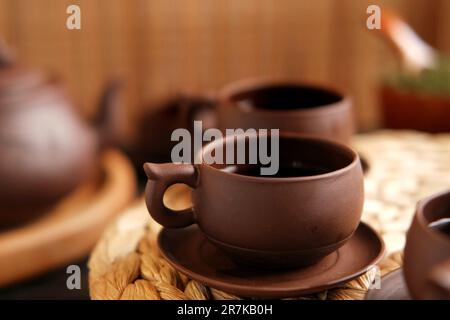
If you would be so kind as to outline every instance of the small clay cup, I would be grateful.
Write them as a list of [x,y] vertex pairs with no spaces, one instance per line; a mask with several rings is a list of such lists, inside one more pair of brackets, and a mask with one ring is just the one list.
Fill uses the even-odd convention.
[[405,247],[404,260],[404,275],[409,292],[414,299],[450,299],[450,234],[437,230],[431,226],[441,220],[450,218],[450,189],[442,193],[430,197],[419,202],[417,206],[415,215],[411,226],[407,234],[407,242]]
[[[279,159],[280,167],[311,166],[327,169],[326,173],[303,176],[282,177],[245,175],[228,171],[229,166],[221,164],[163,164],[145,163],[144,168],[148,178],[145,198],[150,215],[166,228],[181,228],[197,223],[206,237],[240,263],[263,268],[288,268],[305,266],[313,264],[340,247],[352,236],[360,221],[364,196],[362,171],[358,155],[347,146],[323,139],[288,133],[281,133],[279,137]],[[164,205],[163,198],[166,189],[175,183],[184,183],[192,188],[193,207],[180,211],[174,211]],[[227,147],[232,143],[236,146],[238,141],[246,140],[247,145],[263,136],[262,135],[230,135],[216,140],[206,145],[198,155],[199,159],[204,159],[204,155],[220,146],[226,158]]]
[[218,95],[218,127],[223,130],[230,128],[280,129],[280,131],[302,133],[332,140],[348,145],[354,130],[351,99],[338,91],[324,86],[308,84],[290,80],[263,79],[250,79],[238,81],[224,87]]

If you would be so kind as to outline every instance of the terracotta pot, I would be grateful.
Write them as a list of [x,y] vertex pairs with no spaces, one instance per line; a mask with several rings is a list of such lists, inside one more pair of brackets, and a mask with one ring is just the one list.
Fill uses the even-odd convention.
[[340,142],[348,145],[354,130],[351,99],[336,90],[327,87],[286,80],[258,79],[250,79],[236,82],[227,86],[220,92],[218,100],[218,115],[219,127],[223,130],[227,128],[239,128],[246,129],[250,128],[263,129],[277,128],[281,131],[303,133]]
[[446,233],[432,228],[430,224],[437,221],[450,218],[450,190],[430,197],[418,203],[415,215],[411,226],[408,232],[404,255],[404,274],[408,289],[412,297],[416,299],[450,299],[450,231],[447,224],[447,229]]
[[72,103],[67,97],[60,85],[45,78],[42,74],[29,70],[16,62],[8,50],[2,47],[0,51],[0,205],[0,225],[10,225],[32,217],[40,212],[37,208],[45,207],[74,189],[79,183],[85,180],[97,164],[97,158],[100,147],[111,142],[115,122],[113,109],[117,108],[116,97],[117,84],[113,83],[108,87],[102,99],[100,116],[96,121],[96,126],[90,126],[83,122],[76,112]]
[[[146,189],[146,202],[151,216],[162,225],[169,228],[181,228],[196,223],[209,239],[239,262],[269,268],[283,268],[309,265],[318,261],[344,244],[352,235],[359,223],[363,204],[363,175],[358,155],[348,147],[330,141],[293,134],[281,133],[279,143],[280,167],[291,168],[301,166],[326,168],[326,172],[305,176],[276,177],[252,176],[228,172],[229,168],[224,165],[202,163],[197,165],[183,164],[160,164],[146,163],[144,167],[149,180]],[[162,201],[165,190],[174,183],[184,183],[192,187],[193,207],[180,212],[176,212],[166,207]],[[216,147],[222,148],[226,158],[227,151],[225,147],[234,142],[235,136],[229,136],[206,145],[198,156],[202,157]],[[251,135],[247,144],[262,136]],[[239,135],[236,140],[245,141],[245,135]]]
[[445,132],[450,132],[450,96],[440,96],[423,94],[402,90],[388,86],[383,86],[380,91],[381,99],[381,108],[384,124],[387,128],[398,129],[411,129],[434,133]]

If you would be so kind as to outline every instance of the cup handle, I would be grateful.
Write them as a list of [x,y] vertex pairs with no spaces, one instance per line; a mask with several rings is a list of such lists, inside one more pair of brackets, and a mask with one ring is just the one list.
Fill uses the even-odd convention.
[[432,268],[428,278],[430,282],[442,292],[442,298],[450,299],[450,259],[445,260],[445,261],[438,264]]
[[188,164],[180,164],[166,163],[162,164],[148,163],[144,163],[144,170],[148,178],[148,180],[145,191],[145,199],[148,210],[153,219],[165,227],[170,228],[181,228],[186,227],[196,222],[192,207],[184,210],[173,210],[164,206],[163,198],[165,191],[172,185],[178,183],[186,184],[192,188],[197,188],[197,171],[194,165]]

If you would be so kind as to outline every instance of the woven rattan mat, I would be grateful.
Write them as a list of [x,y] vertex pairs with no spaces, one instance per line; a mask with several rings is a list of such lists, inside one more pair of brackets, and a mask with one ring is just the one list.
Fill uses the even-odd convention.
[[[363,220],[371,225],[382,235],[387,247],[387,257],[379,265],[382,275],[401,265],[401,251],[404,245],[405,233],[409,227],[416,203],[419,199],[450,187],[450,134],[432,135],[408,131],[379,131],[355,137],[354,146],[369,163],[370,169],[365,179],[366,197],[363,215]],[[149,218],[143,200],[139,200],[135,205],[127,210],[108,228],[92,253],[89,263],[89,282],[91,299],[239,299],[237,297],[203,285],[180,274],[159,256],[155,241],[156,235],[160,227]],[[298,299],[362,299],[370,285],[379,273],[375,268],[360,277],[337,288]],[[189,199],[179,186],[168,192],[165,201],[169,206],[174,203],[181,207],[189,203]]]

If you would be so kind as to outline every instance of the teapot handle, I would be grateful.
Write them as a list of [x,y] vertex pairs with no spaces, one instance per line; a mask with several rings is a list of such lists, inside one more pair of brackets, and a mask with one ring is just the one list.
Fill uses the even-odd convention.
[[446,260],[438,264],[432,268],[428,278],[431,283],[437,288],[440,293],[439,298],[442,299],[450,299],[450,257]]
[[117,79],[113,79],[106,86],[100,100],[99,110],[94,121],[94,125],[98,135],[100,148],[120,145],[122,136],[122,123],[123,115],[121,90],[123,85],[121,80]]

